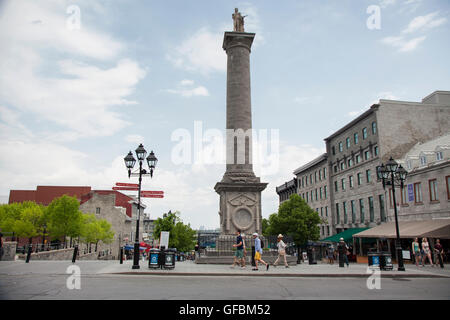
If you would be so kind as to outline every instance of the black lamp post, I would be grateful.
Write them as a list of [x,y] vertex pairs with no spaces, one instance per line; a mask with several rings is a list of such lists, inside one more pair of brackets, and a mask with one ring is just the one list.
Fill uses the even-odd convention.
[[398,262],[398,271],[405,271],[403,260],[402,251],[400,240],[400,236],[398,222],[398,217],[396,201],[395,192],[395,185],[403,189],[407,174],[407,171],[400,165],[391,157],[387,163],[377,167],[377,174],[378,178],[382,180],[383,185],[383,189],[390,185],[392,189],[392,194],[394,209],[396,232],[396,247]]
[[[149,156],[145,158],[147,153],[142,144],[140,144],[138,148],[135,150],[137,158],[139,162],[139,172],[131,172],[137,160],[133,157],[131,150],[125,158],[124,157],[125,164],[128,170],[128,174],[129,178],[132,176],[139,176],[138,199],[138,215],[136,223],[136,231],[134,249],[134,257],[132,269],[139,269],[139,254],[140,250],[139,237],[139,226],[141,206],[141,188],[142,176],[153,176],[153,171],[155,168],[158,161],[152,150]],[[143,162],[146,158],[150,171],[149,174],[143,167]]]

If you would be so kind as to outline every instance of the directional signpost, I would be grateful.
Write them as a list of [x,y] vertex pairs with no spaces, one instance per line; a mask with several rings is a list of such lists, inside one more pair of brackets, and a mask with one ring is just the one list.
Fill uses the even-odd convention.
[[[138,184],[124,183],[116,183],[116,186],[112,188],[112,190],[119,191],[119,190],[126,191],[137,191],[139,190],[139,186]],[[141,191],[141,197],[150,198],[164,198],[164,191]]]
[[164,198],[164,192],[162,191],[141,191],[141,197],[152,198]]

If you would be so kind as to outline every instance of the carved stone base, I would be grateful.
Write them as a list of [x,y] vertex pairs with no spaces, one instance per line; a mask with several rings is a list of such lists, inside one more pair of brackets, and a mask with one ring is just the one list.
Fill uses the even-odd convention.
[[220,196],[220,214],[221,235],[234,235],[238,228],[243,233],[250,235],[255,232],[261,235],[262,227],[261,198],[261,193],[266,187],[268,183],[250,182],[236,182],[232,183],[220,182],[215,185],[215,190]]

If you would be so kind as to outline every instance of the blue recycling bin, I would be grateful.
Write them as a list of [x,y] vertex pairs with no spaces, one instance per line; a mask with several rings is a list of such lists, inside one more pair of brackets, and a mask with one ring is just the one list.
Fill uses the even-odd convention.
[[159,259],[160,254],[160,250],[156,248],[153,248],[149,250],[149,268],[151,268],[156,269],[160,267],[160,257]]
[[380,257],[380,253],[378,252],[369,252],[368,255],[368,264],[369,268],[376,269],[380,269],[381,264]]

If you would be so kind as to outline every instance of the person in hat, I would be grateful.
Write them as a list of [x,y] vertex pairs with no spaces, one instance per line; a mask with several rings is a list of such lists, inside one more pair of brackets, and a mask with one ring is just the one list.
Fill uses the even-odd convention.
[[286,253],[285,248],[286,250],[286,245],[283,241],[283,235],[281,234],[279,234],[277,238],[278,257],[274,263],[273,266],[276,267],[281,257],[282,259],[282,256],[284,260],[284,264],[286,268],[289,268],[286,258]]
[[340,238],[340,243],[339,241],[338,247],[339,257],[340,261],[344,261],[347,266],[348,267],[349,267],[349,263],[347,255],[349,254],[348,247],[345,242],[343,238]]
[[263,251],[261,245],[261,241],[257,233],[253,233],[253,238],[255,242],[255,258],[254,256],[255,262],[255,268],[251,269],[257,272],[258,268],[258,262],[260,262],[265,265],[266,265],[266,270],[270,269],[269,268],[269,264],[262,260],[261,257]]

